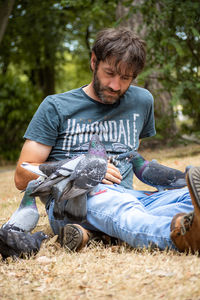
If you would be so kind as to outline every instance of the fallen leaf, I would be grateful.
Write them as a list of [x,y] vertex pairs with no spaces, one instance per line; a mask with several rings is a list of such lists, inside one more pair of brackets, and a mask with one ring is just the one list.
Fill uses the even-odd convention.
[[146,271],[147,273],[155,275],[161,277],[171,277],[177,274],[174,273],[172,272],[167,272],[163,270],[158,270],[160,269],[154,270],[146,269]]
[[56,257],[50,258],[49,258],[45,256],[41,256],[36,259],[36,260],[41,263],[44,264],[53,263],[51,262],[56,262]]

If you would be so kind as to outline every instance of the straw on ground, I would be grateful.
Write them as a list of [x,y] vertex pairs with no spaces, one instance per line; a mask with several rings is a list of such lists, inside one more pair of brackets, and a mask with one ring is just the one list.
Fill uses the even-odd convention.
[[[77,299],[179,299],[184,300],[195,299],[200,299],[200,258],[196,255],[186,255],[171,251],[166,251],[162,252],[145,249],[137,251],[124,244],[120,246],[110,246],[106,247],[101,244],[93,244],[78,253],[72,253],[60,247],[52,233],[48,223],[46,213],[43,206],[38,200],[37,202],[41,216],[36,231],[43,230],[52,237],[50,240],[44,243],[39,253],[34,257],[28,260],[22,260],[14,261],[10,259],[5,262],[0,262],[0,299],[27,299],[31,300],[36,299],[54,299],[58,300]],[[147,150],[141,154],[147,159],[157,158],[158,162],[184,171],[187,165],[200,165],[200,147],[197,145],[165,150],[153,151]],[[0,195],[0,226],[7,221],[12,212],[17,208],[23,195],[14,187],[13,177],[14,171],[10,170],[4,172],[0,172],[0,184],[1,188]],[[134,186],[137,189],[153,190],[135,179]]]

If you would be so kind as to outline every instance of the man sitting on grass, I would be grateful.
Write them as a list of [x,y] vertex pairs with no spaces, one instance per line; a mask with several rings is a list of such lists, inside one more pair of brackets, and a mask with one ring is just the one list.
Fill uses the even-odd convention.
[[[92,135],[96,133],[104,144],[108,153],[114,155],[127,152],[133,149],[138,149],[141,139],[155,135],[155,131],[153,107],[153,98],[149,91],[131,84],[144,67],[146,54],[145,49],[145,43],[128,29],[105,29],[98,34],[92,49],[91,62],[91,69],[93,73],[92,82],[80,88],[60,94],[48,96],[41,104],[30,123],[24,136],[26,140],[22,149],[15,173],[15,183],[17,188],[21,190],[26,188],[28,182],[37,177],[21,167],[21,162],[38,163],[59,160],[79,154],[84,153],[86,144],[90,141]],[[52,195],[47,199],[46,206],[50,224],[54,233],[59,234],[63,244],[73,250],[79,250],[86,244],[94,232],[100,231],[126,242],[135,248],[146,247],[152,247],[176,249],[180,251],[196,251],[200,249],[200,167],[192,168],[188,175],[188,188],[159,192],[148,195],[142,191],[136,191],[132,190],[133,173],[131,164],[125,160],[119,162],[118,169],[109,161],[107,172],[104,179],[87,198],[87,222],[78,224],[65,217],[61,220],[55,219],[53,214],[54,202]]]

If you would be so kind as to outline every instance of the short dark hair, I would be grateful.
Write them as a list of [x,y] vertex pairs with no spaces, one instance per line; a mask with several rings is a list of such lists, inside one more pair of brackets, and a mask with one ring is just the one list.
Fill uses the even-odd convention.
[[145,42],[142,40],[128,28],[108,28],[103,30],[98,33],[92,49],[97,59],[97,66],[100,61],[105,61],[110,59],[114,59],[116,68],[120,62],[125,62],[129,70],[132,68],[133,70],[133,76],[134,78],[141,72],[144,67],[146,58]]

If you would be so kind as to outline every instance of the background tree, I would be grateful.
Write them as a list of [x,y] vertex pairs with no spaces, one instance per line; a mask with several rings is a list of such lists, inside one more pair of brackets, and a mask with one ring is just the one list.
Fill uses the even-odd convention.
[[[176,108],[179,103],[183,109],[183,113],[189,117],[188,122],[181,128],[190,132],[200,133],[199,123],[200,119],[199,93],[200,79],[200,60],[198,55],[200,48],[200,2],[196,0],[192,1],[170,0],[155,1],[155,0],[145,1],[137,7],[141,13],[145,24],[148,49],[148,68],[143,75],[145,81],[149,79],[156,74],[156,80],[158,80],[164,90],[168,92],[171,96],[170,105],[176,117]],[[132,6],[129,13],[133,15],[136,9]],[[171,121],[167,117],[163,124]],[[161,128],[160,134],[163,134],[165,128]],[[168,134],[173,132],[167,130]],[[158,93],[160,92],[158,88]]]
[[0,44],[2,40],[6,29],[7,28],[8,20],[12,10],[15,0],[1,0],[0,3]]
[[76,1],[63,2],[52,0],[36,1],[20,0],[15,3],[9,18],[9,22],[4,37],[0,46],[0,64],[1,68],[0,73],[0,130],[3,133],[0,138],[0,156],[7,159],[16,160],[23,141],[22,136],[36,108],[45,96],[60,91],[64,91],[86,83],[87,77],[89,82],[91,74],[89,69],[90,45],[96,32],[104,26],[112,26],[112,21],[115,15],[115,3],[114,1],[106,6],[107,1]]
[[[175,118],[173,108],[170,102],[171,98],[170,92],[164,89],[161,82],[159,80],[159,74],[155,63],[152,69],[149,64],[149,60],[148,28],[147,28],[141,9],[144,3],[144,0],[137,0],[131,1],[121,0],[118,5],[116,12],[116,16],[120,26],[128,27],[131,29],[147,42],[147,58],[146,67],[144,73],[140,75],[137,81],[150,91],[153,95],[155,100],[154,104],[156,125],[157,131],[156,139],[154,138],[146,141],[155,144],[157,139],[166,141],[173,138],[176,134],[177,130],[175,122]],[[145,75],[148,74],[148,76]]]
[[173,137],[177,132],[174,124],[177,106],[181,105],[183,112],[188,118],[187,123],[179,130],[178,134],[193,132],[200,134],[199,124],[200,114],[199,97],[200,85],[199,76],[200,2],[196,0],[191,1],[171,0],[134,0],[125,0],[121,1],[115,0],[65,0],[59,1],[53,0],[33,1],[25,0],[11,1],[0,0],[1,12],[5,11],[5,4],[14,4],[6,18],[0,20],[0,33],[2,37],[0,45],[0,128],[1,132],[0,141],[0,157],[16,160],[23,141],[22,136],[35,110],[45,96],[57,92],[62,92],[88,83],[92,77],[89,68],[90,49],[97,31],[103,28],[127,24],[145,38],[147,45],[147,64],[145,70],[138,78],[138,84],[147,88],[152,92],[155,98],[157,135],[161,141]]

